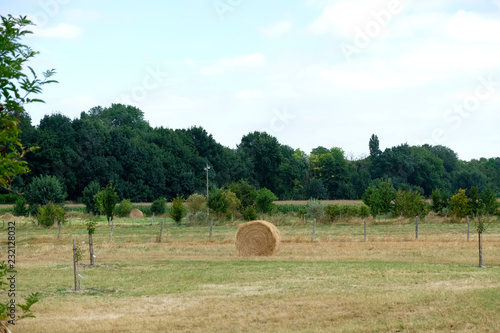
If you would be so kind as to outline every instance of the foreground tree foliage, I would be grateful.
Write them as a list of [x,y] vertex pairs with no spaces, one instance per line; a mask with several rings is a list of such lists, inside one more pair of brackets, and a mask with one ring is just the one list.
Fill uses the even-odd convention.
[[34,51],[28,46],[21,43],[21,38],[31,33],[28,27],[33,23],[25,17],[16,18],[11,15],[6,16],[0,16],[1,21],[0,28],[0,134],[0,187],[12,192],[12,182],[16,176],[29,172],[27,162],[23,159],[27,153],[33,151],[37,147],[26,148],[21,142],[20,118],[25,112],[24,105],[31,103],[44,101],[30,96],[41,93],[43,85],[56,82],[50,79],[55,72],[51,70],[43,73],[43,79],[40,79],[32,68],[27,66],[27,62],[34,58],[38,52]]

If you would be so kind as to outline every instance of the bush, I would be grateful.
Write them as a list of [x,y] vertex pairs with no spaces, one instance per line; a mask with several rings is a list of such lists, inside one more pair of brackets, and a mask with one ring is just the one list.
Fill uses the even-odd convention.
[[242,213],[244,219],[248,221],[256,220],[257,218],[257,214],[255,209],[253,206],[249,206],[245,208]]
[[274,201],[278,199],[274,194],[274,193],[267,189],[268,188],[263,188],[258,191],[258,192],[257,196],[255,200],[256,206],[257,211],[260,213],[271,213],[275,207]]
[[370,207],[366,205],[362,205],[358,207],[358,212],[359,216],[363,217],[364,218],[368,217],[370,214]]
[[469,200],[466,195],[464,189],[459,189],[457,193],[451,197],[450,202],[450,214],[453,216],[460,218],[466,217],[469,213]]
[[182,219],[186,214],[186,208],[184,205],[184,198],[178,196],[172,200],[172,206],[170,210],[170,214],[176,223],[180,224],[180,223]]
[[205,216],[206,214],[206,209],[207,207],[206,198],[204,195],[198,194],[195,193],[188,197],[187,201],[186,199],[186,204],[187,208],[190,213],[205,212]]
[[240,207],[238,207],[242,212],[246,207],[255,205],[254,204],[258,193],[255,187],[244,180],[239,180],[241,181],[231,183],[228,187],[230,191],[236,194],[236,196],[240,201]]
[[208,203],[208,207],[213,210],[217,213],[218,217],[222,214],[226,213],[229,207],[230,202],[229,201],[225,190],[221,189],[216,189],[218,190],[214,190],[210,193]]
[[14,194],[10,193],[8,194],[0,194],[0,204],[14,204],[17,200],[17,199],[21,197],[21,196]]
[[130,199],[125,199],[121,201],[121,202],[115,209],[115,214],[120,217],[127,217],[131,214],[130,213],[134,207],[133,206]]
[[25,216],[28,212],[26,205],[26,199],[23,197],[19,196],[16,201],[15,204],[13,211],[14,215],[17,216]]
[[398,190],[396,197],[394,201],[394,211],[395,215],[402,215],[405,217],[413,217],[417,216],[424,217],[427,215],[428,211],[427,205],[425,202],[425,198],[416,191],[408,191]]
[[322,201],[315,199],[310,199],[307,204],[307,215],[318,220],[325,214],[325,205]]
[[331,222],[339,218],[340,212],[339,206],[337,205],[328,205],[325,209],[325,213],[328,217]]
[[54,176],[41,176],[39,177],[35,177],[29,185],[26,190],[26,198],[29,204],[33,206],[46,205],[50,202],[57,204],[62,204],[67,196],[66,192],[58,179]]
[[86,212],[89,213],[96,215],[99,213],[99,208],[97,204],[96,204],[94,200],[94,196],[100,191],[100,185],[97,181],[93,181],[87,185],[84,189],[82,193],[82,197],[81,201],[86,207]]
[[119,198],[116,192],[112,181],[110,181],[106,187],[94,195],[94,201],[98,206],[100,211],[105,213],[108,222],[113,219],[113,215],[116,205],[119,200]]
[[358,216],[359,211],[358,210],[358,206],[354,205],[342,205],[338,207],[340,208],[339,209],[342,214],[342,217],[354,217]]
[[64,222],[64,218],[65,212],[63,207],[59,205],[50,202],[43,206],[39,206],[38,209],[37,219],[40,225],[47,227],[51,227],[57,219],[57,222]]
[[370,207],[372,216],[375,217],[379,212],[383,214],[392,211],[392,202],[396,196],[396,191],[392,185],[391,186],[390,180],[376,180],[373,185],[367,188],[364,193],[362,197],[364,204]]
[[166,208],[166,204],[167,200],[164,198],[160,198],[152,202],[151,208],[151,212],[155,214],[156,215],[165,214],[167,209]]
[[196,212],[188,212],[186,216],[189,222],[194,222],[200,224],[207,221],[208,217],[206,212],[200,211]]

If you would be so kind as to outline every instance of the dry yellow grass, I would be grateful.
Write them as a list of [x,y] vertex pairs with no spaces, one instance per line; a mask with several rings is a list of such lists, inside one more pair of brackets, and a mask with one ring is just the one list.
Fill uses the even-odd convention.
[[197,227],[170,230],[165,243],[154,243],[154,230],[147,241],[129,236],[122,242],[119,233],[128,231],[117,226],[114,231],[117,238],[112,242],[101,228],[95,238],[96,268],[81,268],[87,290],[83,292],[72,292],[71,240],[74,235],[80,243],[87,240],[85,235],[67,234],[58,242],[52,229],[29,236],[27,241],[22,240],[22,230],[18,230],[18,289],[21,294],[36,290],[42,292],[43,299],[32,308],[37,318],[18,321],[17,332],[259,332],[500,332],[500,321],[497,317],[500,300],[500,233],[495,229],[484,235],[485,270],[477,268],[477,244],[474,236],[468,243],[463,236],[452,233],[427,234],[417,241],[409,234],[389,233],[373,235],[365,243],[360,236],[339,229],[348,227],[336,226],[334,235],[326,227],[317,229],[319,241],[311,243],[309,235],[294,227],[284,228],[280,250],[275,256],[244,259],[237,256],[234,250],[235,227],[215,229],[215,234],[222,233],[220,241],[209,241],[199,236]]

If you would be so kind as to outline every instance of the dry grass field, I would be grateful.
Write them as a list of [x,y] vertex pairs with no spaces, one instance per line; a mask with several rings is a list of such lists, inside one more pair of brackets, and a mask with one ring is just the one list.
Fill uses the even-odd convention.
[[[57,228],[42,229],[18,222],[16,233],[17,289],[22,296],[32,291],[39,291],[43,298],[32,307],[37,318],[18,321],[14,332],[327,332],[500,332],[500,226],[497,220],[485,233],[483,247],[485,268],[478,268],[477,235],[472,234],[467,242],[465,225],[445,223],[435,220],[422,221],[419,226],[419,240],[415,239],[413,221],[400,219],[380,222],[369,220],[367,242],[363,241],[362,221],[353,220],[318,226],[315,241],[311,241],[311,224],[290,223],[278,227],[283,241],[275,257],[237,257],[234,241],[238,223],[231,225],[218,225],[214,228],[212,241],[208,239],[208,226],[177,226],[170,222],[165,229],[162,243],[155,242],[159,232],[158,222],[151,227],[148,220],[141,221],[117,220],[111,239],[108,225],[100,223],[94,236],[96,267],[89,267],[88,250],[84,255],[79,271],[83,277],[83,290],[75,292],[73,288],[72,238],[87,251],[86,229],[79,221],[63,228],[61,239],[57,240]],[[6,232],[3,228],[0,245],[6,248]]]

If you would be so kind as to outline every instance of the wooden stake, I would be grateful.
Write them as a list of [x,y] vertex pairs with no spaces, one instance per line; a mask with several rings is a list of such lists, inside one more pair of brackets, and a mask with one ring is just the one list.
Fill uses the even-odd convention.
[[418,225],[419,219],[417,215],[416,218],[416,232],[415,230],[416,234],[416,239],[418,239]]
[[467,241],[469,241],[470,235],[470,221],[468,216],[466,217],[467,223]]
[[76,292],[77,288],[77,276],[76,259],[76,250],[75,239],[73,239],[73,253],[74,271],[74,289]]
[[316,218],[314,218],[313,221],[313,227],[311,239],[312,243],[314,241],[316,229]]
[[364,219],[364,239],[365,243],[367,239],[367,229],[366,220],[366,216]]
[[159,243],[163,242],[162,241],[162,237],[163,227],[164,224],[162,220],[161,225],[159,239]]
[[214,219],[212,218],[211,220],[209,234],[209,238],[211,241],[212,237],[212,234]]

